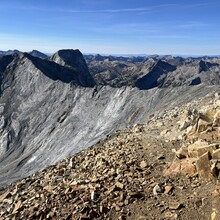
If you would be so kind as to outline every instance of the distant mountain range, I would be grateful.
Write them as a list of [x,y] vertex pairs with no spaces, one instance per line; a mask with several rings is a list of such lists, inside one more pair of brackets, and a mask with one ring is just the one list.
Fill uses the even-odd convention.
[[[178,54],[168,55],[163,55],[153,54],[155,55],[149,54],[102,54],[90,53],[86,53],[84,54],[83,54],[85,58],[90,59],[96,57],[94,58],[98,59],[98,57],[102,59],[108,58],[111,59],[118,59],[116,60],[123,59],[133,59],[142,60],[147,57],[149,58],[153,58],[162,59],[166,57],[170,57],[193,58],[201,59],[206,58],[219,58],[220,56],[220,55],[191,55],[193,54],[185,55]],[[47,58],[53,54],[49,53],[43,53],[37,50],[33,50],[29,52],[25,52],[30,54],[33,56],[38,57],[43,59]],[[16,50],[0,51],[0,56],[6,55],[10,55],[18,53],[22,53],[24,52],[14,49]]]
[[212,85],[211,84],[218,85],[220,81],[220,58],[216,57],[208,57],[196,58],[188,57],[190,58],[174,57],[169,55],[161,56],[156,55],[145,57],[118,57],[112,56],[90,55],[85,57],[91,74],[98,85],[109,85],[113,87],[130,86],[134,86],[140,89],[150,89],[155,87],[164,88],[172,86],[172,87],[202,84]]
[[[43,59],[48,58],[48,55],[45,54],[41,52],[36,50],[32,50],[31,52],[26,52],[35,57],[37,57]],[[7,51],[0,51],[0,56],[10,55],[17,54],[23,53],[21,51],[17,50],[9,50]]]

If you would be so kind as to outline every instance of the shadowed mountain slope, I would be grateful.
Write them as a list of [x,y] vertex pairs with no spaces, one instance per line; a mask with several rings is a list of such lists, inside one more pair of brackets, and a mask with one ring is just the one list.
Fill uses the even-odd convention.
[[177,67],[173,66],[166,62],[160,61],[159,60],[147,74],[140,78],[135,82],[135,86],[136,86],[140,89],[150,89],[156,87],[161,87],[163,86],[163,82],[169,72],[173,72],[176,68]]

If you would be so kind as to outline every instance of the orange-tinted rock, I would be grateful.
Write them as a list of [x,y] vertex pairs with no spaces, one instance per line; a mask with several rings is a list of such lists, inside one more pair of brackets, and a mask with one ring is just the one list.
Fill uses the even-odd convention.
[[201,179],[202,178],[207,179],[211,177],[212,176],[211,171],[210,159],[210,155],[209,152],[206,152],[206,153],[199,157],[197,161],[196,160],[196,165],[197,171]]
[[7,191],[1,195],[0,196],[0,201],[1,201],[10,196],[11,195],[10,191]]
[[217,146],[215,144],[209,145],[210,144],[206,142],[201,140],[199,140],[194,143],[188,146],[188,152],[190,157],[198,157],[202,155],[207,152],[211,153],[211,155],[213,151],[217,149]]
[[186,159],[181,161],[181,170],[180,168],[181,173],[186,175],[189,176],[193,176],[196,172],[196,168],[194,164],[195,162],[195,158],[188,158]]
[[171,185],[166,185],[165,188],[165,193],[167,193],[167,194],[171,192],[173,190],[173,186]]
[[174,175],[180,173],[180,161],[178,161],[174,160],[167,169],[164,170],[164,175],[167,176]]
[[164,171],[164,175],[167,176],[179,174],[183,174],[189,176],[193,176],[196,172],[196,168],[194,164],[195,160],[195,158],[185,158],[187,159],[179,160],[174,160],[168,168]]

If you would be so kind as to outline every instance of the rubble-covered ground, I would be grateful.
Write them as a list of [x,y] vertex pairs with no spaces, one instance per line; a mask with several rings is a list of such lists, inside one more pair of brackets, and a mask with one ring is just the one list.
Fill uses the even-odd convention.
[[218,181],[220,166],[219,162],[220,158],[219,147],[220,110],[219,95],[215,94],[182,106],[178,106],[160,116],[153,116],[145,125],[138,125],[118,132],[90,148],[62,161],[57,164],[19,181],[0,191],[0,219],[101,219],[138,219],[142,220],[155,219],[209,219],[216,220],[220,219],[220,209],[218,205],[220,201],[220,186]]

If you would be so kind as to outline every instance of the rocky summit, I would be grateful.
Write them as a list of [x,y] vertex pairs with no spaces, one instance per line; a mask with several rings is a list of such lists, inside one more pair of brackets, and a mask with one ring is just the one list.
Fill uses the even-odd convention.
[[220,65],[217,57],[189,58],[166,56],[132,57],[96,56],[88,55],[84,58],[79,50],[62,50],[47,58],[33,56],[29,53],[12,53],[0,57],[1,94],[0,99],[0,208],[0,219],[198,219],[220,219],[219,200],[219,177],[220,169],[219,136],[220,120],[219,69]]

